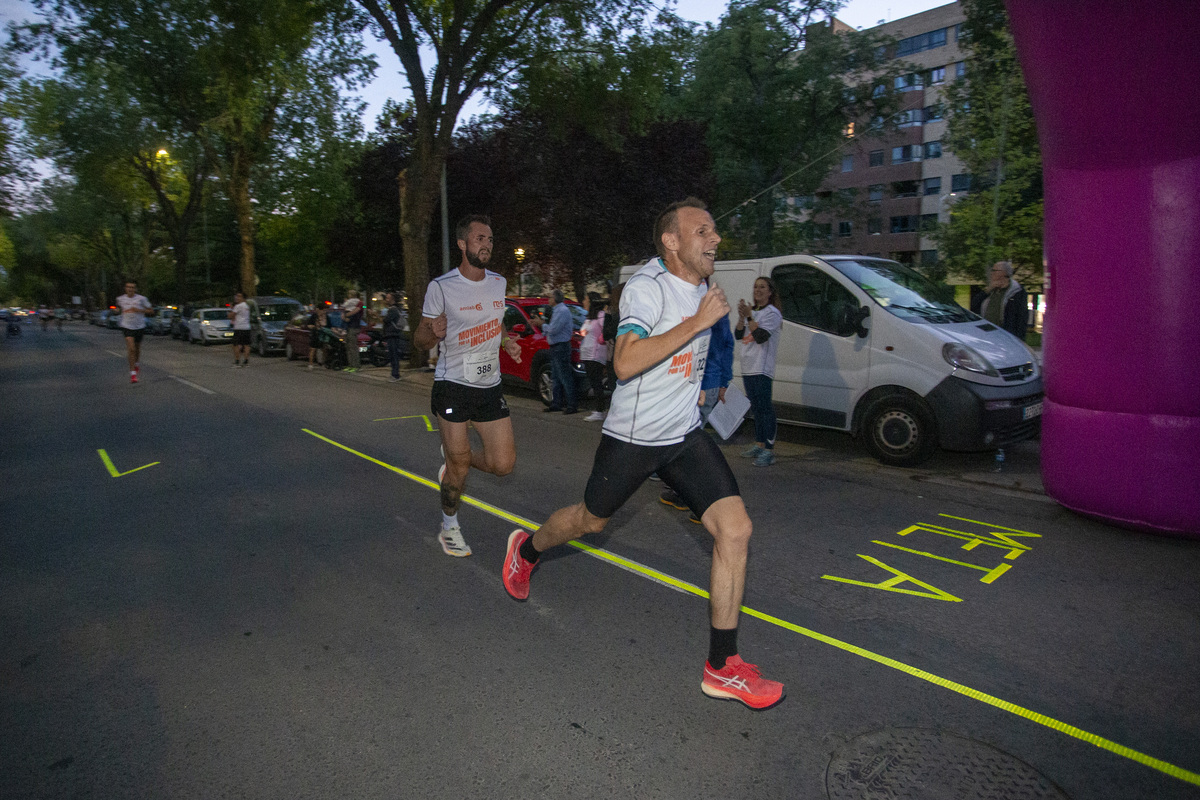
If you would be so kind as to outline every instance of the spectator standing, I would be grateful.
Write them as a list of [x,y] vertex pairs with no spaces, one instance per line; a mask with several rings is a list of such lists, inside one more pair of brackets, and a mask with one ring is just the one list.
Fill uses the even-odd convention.
[[384,297],[387,307],[384,314],[383,335],[387,345],[391,370],[391,380],[395,382],[401,380],[399,370],[401,345],[403,334],[402,312],[397,302],[396,294],[390,292]]
[[561,411],[565,414],[573,414],[578,412],[575,389],[575,381],[571,363],[571,342],[574,331],[571,312],[565,303],[564,293],[557,288],[553,293],[554,304],[550,321],[542,328],[549,346],[552,381],[552,403],[542,411],[548,412]]
[[[232,343],[234,358],[234,368],[248,366],[248,355],[250,347],[250,309],[242,292],[236,292],[234,296],[234,304],[228,313],[228,318],[232,321],[233,337]],[[242,358],[239,362],[239,353]]]
[[584,337],[580,345],[580,358],[584,365],[592,392],[595,398],[595,409],[589,416],[585,417],[585,421],[604,421],[606,414],[605,376],[608,360],[608,346],[603,333],[604,324],[607,316],[604,302],[598,293],[588,292],[584,300],[584,306],[587,311],[587,318],[580,330]]
[[307,326],[310,332],[308,359],[308,370],[313,370],[315,356],[322,345],[321,336],[321,330],[331,328],[327,310],[322,306],[318,305],[313,311],[309,318]]
[[360,358],[358,340],[358,335],[361,330],[363,315],[363,305],[356,290],[351,290],[348,297],[343,303],[343,315],[346,332],[344,342],[347,364],[343,371],[350,372],[357,372],[360,367]]
[[772,391],[779,332],[783,324],[774,283],[769,278],[759,277],[754,282],[752,306],[740,299],[738,305],[739,319],[734,334],[742,343],[741,364],[745,391],[754,412],[756,444],[742,452],[742,456],[754,459],[754,466],[765,467],[772,465],[775,460],[774,449],[776,433],[776,420],[772,399]]
[[1008,331],[1024,343],[1028,322],[1028,299],[1026,291],[1013,277],[1014,267],[1010,261],[1001,261],[994,264],[989,271],[988,293],[983,298],[977,313],[988,321]]

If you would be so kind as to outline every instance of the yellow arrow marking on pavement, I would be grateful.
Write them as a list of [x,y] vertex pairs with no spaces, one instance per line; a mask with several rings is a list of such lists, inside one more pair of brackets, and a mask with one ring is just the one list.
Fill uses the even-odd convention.
[[119,472],[104,449],[99,449],[97,452],[108,471],[113,478],[124,476],[161,463],[157,461],[125,472]]
[[[1130,760],[1187,783],[1200,786],[1200,774],[1125,746],[1067,723],[853,644],[742,605],[741,612],[776,626],[900,672],[1027,720]],[[674,589],[708,599],[710,594],[701,588],[610,552],[578,541],[569,541],[567,544],[622,568]],[[355,450],[306,428],[301,428],[305,433],[435,490],[440,488],[438,483]],[[537,530],[537,524],[479,500],[463,495],[460,501],[522,526],[527,531]]]
[[411,415],[407,416],[386,418],[379,418],[372,421],[383,421],[400,420],[414,418],[419,418],[424,420],[427,430],[431,432],[436,430],[433,426],[428,416],[429,415]]

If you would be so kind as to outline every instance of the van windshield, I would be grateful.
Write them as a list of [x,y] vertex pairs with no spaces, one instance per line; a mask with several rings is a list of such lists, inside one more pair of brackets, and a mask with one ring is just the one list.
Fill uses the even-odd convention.
[[262,304],[258,306],[258,311],[259,319],[263,321],[278,321],[285,322],[295,315],[300,308],[299,304],[293,304],[276,303],[272,304]]
[[951,287],[936,284],[911,268],[890,260],[862,258],[854,259],[827,258],[830,264],[859,287],[890,313],[911,322],[939,324],[969,322],[979,318],[955,303]]

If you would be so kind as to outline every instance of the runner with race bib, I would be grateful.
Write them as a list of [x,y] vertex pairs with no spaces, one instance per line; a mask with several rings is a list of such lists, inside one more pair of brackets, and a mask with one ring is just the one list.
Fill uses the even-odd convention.
[[[438,419],[444,460],[439,475],[443,521],[437,539],[448,556],[469,557],[471,550],[462,537],[457,511],[470,466],[498,476],[508,475],[515,462],[515,444],[509,410],[501,390],[499,348],[503,345],[516,362],[520,362],[520,346],[505,336],[502,321],[505,310],[506,279],[487,269],[494,243],[489,218],[477,214],[463,219],[455,229],[462,256],[461,266],[433,280],[426,289],[422,320],[414,337],[417,350],[428,350],[436,344],[439,349],[430,409]],[[473,424],[484,446],[480,452],[472,452],[468,425]]]

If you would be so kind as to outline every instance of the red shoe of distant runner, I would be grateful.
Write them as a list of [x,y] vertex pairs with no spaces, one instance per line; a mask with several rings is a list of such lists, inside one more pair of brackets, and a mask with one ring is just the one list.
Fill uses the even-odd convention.
[[754,709],[764,709],[774,705],[782,700],[784,687],[782,683],[762,678],[760,670],[754,665],[743,661],[740,656],[736,655],[728,658],[724,669],[716,670],[706,661],[701,691],[712,698],[737,700]]
[[504,586],[507,592],[515,599],[523,601],[528,598],[530,576],[535,565],[528,562],[520,554],[519,549],[525,541],[530,538],[529,534],[519,529],[510,533],[502,576]]
[[139,381],[138,373],[135,371],[131,373],[130,378],[130,382],[135,384]]

